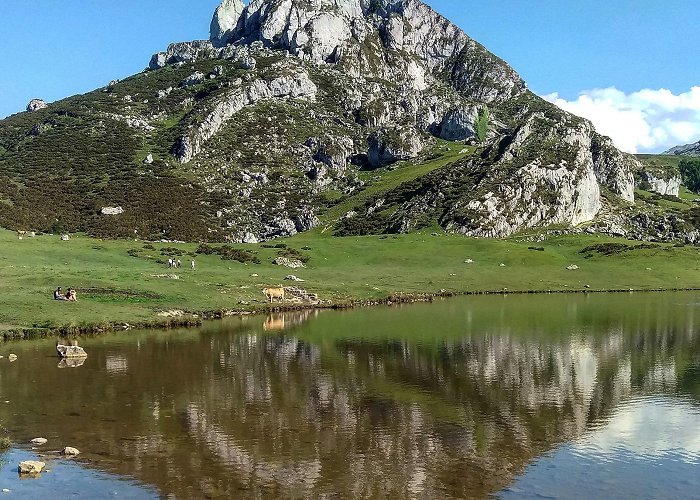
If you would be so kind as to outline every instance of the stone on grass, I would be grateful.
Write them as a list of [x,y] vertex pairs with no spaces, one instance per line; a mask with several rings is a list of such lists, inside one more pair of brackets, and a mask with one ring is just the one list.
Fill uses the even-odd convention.
[[12,362],[18,359],[17,355],[13,354],[9,354],[8,356],[8,360],[11,362]]
[[566,270],[578,270],[579,268],[579,266],[578,266],[574,264],[567,266]]
[[35,461],[24,461],[19,464],[18,471],[21,474],[39,474],[43,470],[45,466],[45,462]]
[[300,268],[304,268],[305,266],[303,262],[299,260],[294,259],[290,259],[286,257],[277,257],[273,262],[274,265],[282,266],[294,269]]
[[287,275],[284,279],[288,281],[302,282],[306,281],[294,275]]

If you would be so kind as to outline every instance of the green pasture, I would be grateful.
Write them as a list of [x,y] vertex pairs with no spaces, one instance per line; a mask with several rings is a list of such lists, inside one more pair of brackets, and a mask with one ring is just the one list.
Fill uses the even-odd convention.
[[[518,291],[626,290],[700,288],[700,249],[693,246],[654,245],[636,248],[640,243],[588,235],[553,237],[535,245],[517,237],[505,240],[476,239],[430,231],[405,235],[334,238],[314,232],[264,244],[234,246],[254,253],[260,264],[223,260],[219,256],[194,254],[198,244],[146,243],[142,241],[100,240],[74,234],[68,242],[55,235],[18,238],[15,232],[0,230],[0,329],[41,328],[156,321],[160,313],[174,309],[195,312],[228,309],[252,310],[266,306],[261,289],[266,286],[297,285],[335,304],[383,298],[396,294],[453,292]],[[307,268],[291,270],[271,264],[280,249],[267,246],[285,244],[309,258]],[[79,303],[52,301],[52,292],[57,286],[78,288]],[[165,262],[173,252],[181,254],[182,268],[169,270]],[[627,246],[609,246],[606,253],[595,251],[581,253],[582,248],[612,242]],[[297,284],[283,279],[291,273],[306,281]],[[188,267],[193,254],[198,267],[194,272]],[[572,264],[579,266],[578,270],[566,270]]]

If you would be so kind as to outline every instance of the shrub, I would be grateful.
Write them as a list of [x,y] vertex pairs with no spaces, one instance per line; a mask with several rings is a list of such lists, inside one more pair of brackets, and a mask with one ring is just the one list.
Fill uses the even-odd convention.
[[484,108],[478,115],[475,125],[475,130],[477,138],[480,142],[484,142],[487,138],[489,123],[489,113],[488,108]]
[[682,159],[679,164],[679,168],[683,183],[687,188],[694,192],[700,191],[700,159],[690,158]]
[[219,255],[222,260],[232,260],[244,263],[250,263],[259,264],[260,260],[253,252],[246,250],[238,249],[228,245],[224,245],[219,247],[216,247],[205,244],[201,244],[196,251],[197,254],[212,255],[214,254]]
[[310,257],[297,250],[293,248],[286,248],[286,249],[279,251],[278,254],[279,257],[285,257],[289,259],[301,261],[303,263],[307,263],[310,259]]

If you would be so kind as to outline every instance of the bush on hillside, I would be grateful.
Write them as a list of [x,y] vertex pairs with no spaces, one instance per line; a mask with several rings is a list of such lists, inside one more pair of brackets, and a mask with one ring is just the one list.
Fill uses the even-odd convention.
[[681,175],[683,184],[689,189],[694,192],[700,192],[700,158],[688,158],[686,159],[682,159],[679,164],[679,168]]

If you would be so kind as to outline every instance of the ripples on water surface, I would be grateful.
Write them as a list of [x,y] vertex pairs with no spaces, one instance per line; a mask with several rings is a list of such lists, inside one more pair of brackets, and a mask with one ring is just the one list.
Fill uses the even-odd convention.
[[[362,498],[569,497],[695,497],[700,489],[697,471],[700,458],[700,344],[696,336],[700,295],[666,294],[476,297],[444,301],[429,305],[254,317],[207,324],[203,329],[166,332],[130,332],[83,340],[90,357],[80,366],[61,365],[53,355],[52,340],[2,345],[0,354],[0,420],[18,444],[40,435],[49,439],[48,451],[70,444],[82,451],[78,461],[49,460],[50,473],[20,483],[14,471],[19,459],[33,453],[27,446],[4,455],[0,482],[19,496],[68,496],[77,491],[90,497],[225,497],[306,498],[334,496]],[[12,351],[20,357],[12,364],[5,358]]]

